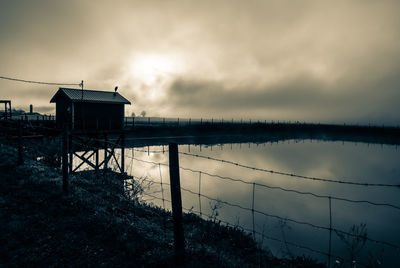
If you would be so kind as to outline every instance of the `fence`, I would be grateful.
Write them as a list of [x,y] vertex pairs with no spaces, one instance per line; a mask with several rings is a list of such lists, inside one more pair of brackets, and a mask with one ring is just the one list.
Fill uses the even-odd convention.
[[[277,120],[263,120],[241,119],[207,118],[178,118],[156,117],[123,117],[124,124],[123,122],[124,127],[129,128],[136,126],[209,126],[218,126],[241,125],[252,125],[256,124],[261,125],[322,125],[320,124],[340,126],[340,124],[327,122],[325,123],[311,123],[303,121]],[[56,116],[51,114],[32,114],[26,113],[24,114],[14,114],[9,119],[35,122],[52,121],[56,121]],[[380,128],[399,128],[400,126],[392,127],[381,124],[373,123],[364,124],[354,123],[343,123],[342,126],[357,127]],[[4,112],[3,118],[7,119],[7,118]]]
[[305,122],[293,121],[279,121],[270,120],[272,121],[262,120],[240,119],[208,118],[177,118],[155,117],[124,117],[124,123],[125,127],[144,126],[187,126],[206,125],[210,126],[237,125],[265,124],[309,124]]
[[208,126],[213,125],[213,126],[246,125],[252,125],[256,124],[263,125],[328,125],[339,126],[356,127],[379,128],[399,128],[399,125],[395,126],[390,126],[371,122],[362,124],[355,122],[349,122],[341,124],[337,122],[326,122],[314,123],[296,120],[272,120],[260,119],[256,120],[252,119],[224,118],[196,118],[162,117],[124,117],[124,127],[129,128],[136,126],[192,126],[190,125],[196,126],[203,125]]
[[[250,182],[242,178],[236,178],[212,173],[207,171],[179,165],[179,155],[221,163],[248,170],[288,177],[295,179],[320,182],[324,183],[346,185],[355,187],[382,188],[389,188],[400,189],[400,184],[391,184],[364,182],[357,182],[319,177],[315,177],[246,165],[238,162],[185,152],[179,152],[176,144],[170,144],[168,150],[143,150],[132,148],[132,155],[124,154],[126,149],[122,147],[121,155],[113,151],[119,159],[131,158],[130,170],[132,170],[133,162],[137,161],[151,165],[159,169],[159,180],[148,179],[151,183],[160,185],[160,191],[153,193],[142,193],[149,198],[145,201],[157,200],[162,201],[162,207],[166,209],[165,202],[171,203],[173,212],[175,240],[178,255],[183,255],[184,245],[184,239],[181,216],[183,211],[194,213],[203,218],[207,218],[229,226],[235,225],[233,223],[218,219],[217,215],[207,214],[202,211],[202,200],[205,199],[213,202],[217,202],[236,209],[249,212],[252,216],[252,227],[240,227],[245,231],[251,233],[255,239],[258,236],[268,240],[274,241],[327,257],[328,267],[332,265],[332,258],[343,261],[350,262],[354,261],[332,254],[332,232],[357,239],[363,240],[400,251],[400,245],[390,242],[346,231],[334,226],[332,219],[332,202],[342,202],[350,204],[365,204],[380,208],[387,208],[398,213],[400,209],[399,205],[387,202],[378,202],[365,199],[354,199],[338,196],[321,194],[309,191],[301,191],[285,187],[275,186],[257,182]],[[295,195],[308,196],[320,200],[325,200],[329,224],[323,225],[271,213],[267,211],[256,209],[255,191],[260,188],[279,191]],[[318,230],[326,231],[328,235],[328,251],[312,248],[299,242],[288,241],[283,238],[275,237],[255,229],[255,215],[261,215],[265,217],[284,221]],[[202,192],[202,180],[204,176],[231,183],[237,183],[250,186],[252,190],[251,201],[251,206],[226,201]],[[198,191],[179,186],[179,170],[198,174]],[[64,190],[68,191],[68,168],[70,159],[68,153],[68,138],[65,131],[62,146],[62,159]],[[162,154],[169,152],[169,163],[146,160],[136,157],[134,152],[138,152],[150,154]],[[181,202],[181,191],[190,194],[198,198],[198,210],[185,207]],[[170,183],[163,181],[161,166],[170,168]],[[105,147],[114,148],[121,145],[112,140],[97,139],[98,142],[105,143]],[[171,200],[165,198],[164,189],[167,185],[171,191]],[[21,127],[18,127],[18,144],[22,143]],[[22,149],[20,149],[19,154],[22,161]],[[357,263],[366,266],[362,261]],[[60,155],[61,149],[56,153]],[[125,173],[125,167],[121,170]],[[157,196],[159,192],[162,196]]]
[[[180,165],[177,168],[182,171],[198,174],[198,186],[197,190],[190,189],[179,186],[179,182],[173,182],[173,175],[170,174],[171,184],[163,181],[161,166],[169,168],[172,173],[176,174],[176,168],[173,167],[177,161],[172,159],[178,156],[177,155],[221,163],[248,170],[288,177],[295,179],[319,182],[324,183],[346,185],[354,187],[381,188],[387,188],[400,189],[400,184],[370,183],[372,182],[356,182],[347,180],[333,179],[329,179],[321,177],[314,177],[251,166],[236,162],[192,153],[175,151],[171,152],[171,144],[168,150],[150,150],[150,147],[147,150],[132,148],[132,154],[125,154],[126,158],[131,159],[130,169],[132,170],[133,162],[139,162],[147,164],[159,169],[159,178],[147,178],[148,181],[155,185],[159,184],[160,190],[155,192],[149,193],[144,192],[143,195],[148,197],[145,201],[159,200],[164,208],[166,208],[165,203],[173,203],[176,196],[180,200],[180,191],[190,194],[198,199],[198,211],[181,205],[183,211],[194,213],[203,218],[216,220],[221,223],[231,226],[235,223],[217,219],[216,215],[205,214],[201,205],[203,199],[222,204],[226,206],[251,213],[252,217],[252,227],[242,227],[243,230],[252,234],[255,239],[258,236],[264,239],[271,240],[327,257],[328,266],[332,265],[332,258],[343,261],[350,262],[354,261],[332,254],[332,233],[366,241],[400,251],[400,245],[395,243],[382,240],[347,231],[334,226],[332,219],[332,202],[341,202],[356,205],[361,204],[393,210],[397,213],[400,212],[400,206],[389,202],[378,202],[366,199],[355,199],[332,195],[321,194],[309,191],[301,191],[279,186],[274,186],[263,183],[255,182],[250,182],[241,178],[237,178],[215,174],[202,170]],[[323,225],[311,222],[296,219],[274,214],[264,210],[256,209],[255,204],[257,201],[255,197],[255,192],[261,188],[289,193],[295,195],[307,196],[320,200],[325,200],[329,224]],[[268,235],[258,230],[255,226],[255,215],[261,215],[265,217],[279,220],[291,223],[297,225],[319,230],[326,231],[328,235],[328,250],[315,249],[308,246],[281,238]],[[250,202],[251,206],[246,206],[242,204],[226,201],[216,197],[210,196],[202,192],[202,179],[204,176],[231,183],[237,183],[249,186],[253,189]],[[154,154],[163,154],[169,152],[169,163],[142,159],[135,156],[134,152],[146,153],[147,155]],[[170,187],[171,191],[171,200],[165,198],[164,187]],[[172,205],[173,212],[177,210],[181,211],[178,205]],[[362,265],[367,266],[365,263],[357,262]],[[181,188],[178,193],[176,187]],[[112,145],[112,141],[108,141]]]

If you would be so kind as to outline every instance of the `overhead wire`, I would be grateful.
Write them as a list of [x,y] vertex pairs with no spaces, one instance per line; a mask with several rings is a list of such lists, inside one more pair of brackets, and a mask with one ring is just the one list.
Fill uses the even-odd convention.
[[47,82],[39,81],[27,80],[14,78],[2,76],[0,76],[0,79],[8,80],[12,81],[28,83],[38,84],[47,85],[65,85],[72,86],[72,85],[76,86],[80,86],[83,84],[79,83],[69,83],[51,82]]

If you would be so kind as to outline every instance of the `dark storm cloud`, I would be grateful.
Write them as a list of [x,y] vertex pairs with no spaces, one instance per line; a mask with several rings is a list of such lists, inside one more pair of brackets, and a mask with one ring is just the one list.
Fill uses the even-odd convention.
[[228,88],[222,83],[207,81],[176,80],[171,86],[169,93],[170,100],[183,107],[195,107],[201,109],[209,109],[213,107],[217,107],[221,109],[256,109],[269,107],[274,108],[279,107],[286,108],[290,107],[297,108],[306,106],[310,106],[310,100],[313,99],[318,103],[327,101],[334,96],[328,93],[321,92],[322,85],[316,81],[301,79],[290,81],[291,82],[281,83],[274,88],[270,87],[260,88],[256,88],[250,84],[232,88]]
[[[367,85],[360,83],[366,87],[359,88],[354,87],[354,83],[349,83],[344,81],[340,84],[343,88],[339,90],[335,90],[334,86],[323,82],[323,81],[302,75],[298,77],[288,79],[273,85],[260,87],[256,84],[250,83],[233,87],[227,87],[223,82],[179,79],[174,81],[168,92],[169,99],[165,102],[174,107],[182,107],[183,111],[188,110],[201,115],[235,117],[249,117],[249,111],[253,111],[250,116],[263,119],[271,117],[267,115],[273,113],[276,119],[287,120],[323,120],[332,121],[339,120],[343,121],[352,120],[358,120],[363,123],[371,122],[376,123],[385,119],[394,122],[398,121],[397,112],[398,108],[397,103],[400,98],[400,92],[398,88],[400,81],[399,76],[393,77],[386,77]],[[276,115],[276,111],[280,111],[280,116]]]

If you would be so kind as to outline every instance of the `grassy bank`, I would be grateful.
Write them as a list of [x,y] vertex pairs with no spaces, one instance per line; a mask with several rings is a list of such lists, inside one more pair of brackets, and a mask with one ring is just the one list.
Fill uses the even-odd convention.
[[[0,229],[0,241],[2,245],[0,253],[0,267],[57,267],[61,266],[72,267],[121,267],[174,266],[173,233],[170,212],[131,199],[124,193],[122,181],[117,174],[110,172],[96,174],[92,172],[85,172],[70,177],[70,191],[68,195],[64,195],[61,190],[61,175],[59,169],[54,169],[41,162],[25,158],[25,164],[16,167],[16,149],[2,144],[0,148]],[[267,250],[258,248],[257,244],[249,235],[234,227],[225,227],[213,221],[206,221],[193,214],[184,214],[184,227],[186,243],[186,267],[324,267],[307,258],[283,259],[274,258]],[[140,185],[136,185],[135,191],[141,192]]]

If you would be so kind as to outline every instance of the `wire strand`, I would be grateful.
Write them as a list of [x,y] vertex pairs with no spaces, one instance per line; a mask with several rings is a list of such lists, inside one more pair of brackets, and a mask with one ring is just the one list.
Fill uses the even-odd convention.
[[327,179],[325,178],[313,177],[291,173],[272,170],[273,169],[267,169],[255,167],[250,166],[235,162],[227,160],[194,154],[183,152],[179,152],[179,154],[195,157],[200,158],[207,159],[229,164],[248,169],[274,174],[287,176],[310,180],[327,182],[334,183],[354,185],[360,186],[364,186],[387,187],[395,187],[399,188],[400,184],[386,184],[378,183],[380,184],[374,183],[358,182],[354,182],[342,180]]
[[14,78],[2,76],[0,76],[0,79],[9,80],[18,82],[31,83],[36,84],[53,85],[72,85],[79,86],[82,84],[80,83],[66,83],[48,82],[39,81],[27,80]]

